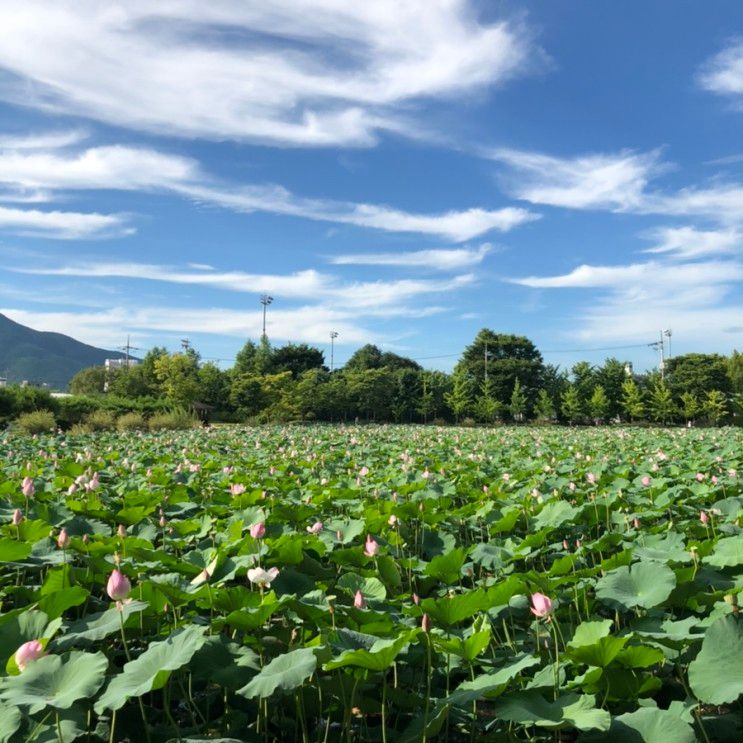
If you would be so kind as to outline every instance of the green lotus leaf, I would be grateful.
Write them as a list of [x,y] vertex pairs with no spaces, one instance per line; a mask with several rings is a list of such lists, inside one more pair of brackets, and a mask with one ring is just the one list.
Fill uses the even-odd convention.
[[279,656],[263,667],[259,673],[245,686],[240,689],[235,693],[250,699],[258,697],[263,698],[271,696],[276,690],[291,691],[300,686],[314,673],[317,667],[317,656],[313,648],[300,648]]
[[719,705],[736,701],[743,692],[743,625],[736,615],[728,615],[718,620],[707,629],[699,654],[689,665],[688,676],[691,689],[699,700],[705,703]]
[[676,576],[668,566],[661,563],[647,561],[636,563],[629,567],[621,566],[608,573],[597,582],[596,593],[598,598],[611,606],[628,610],[638,607],[649,608],[657,606],[667,599],[676,585]]
[[108,660],[104,654],[73,651],[66,657],[55,655],[47,655],[29,664],[20,675],[6,677],[0,687],[0,699],[13,705],[28,706],[30,715],[49,707],[60,709],[68,709],[75,702],[80,699],[93,697],[103,683],[108,665]]

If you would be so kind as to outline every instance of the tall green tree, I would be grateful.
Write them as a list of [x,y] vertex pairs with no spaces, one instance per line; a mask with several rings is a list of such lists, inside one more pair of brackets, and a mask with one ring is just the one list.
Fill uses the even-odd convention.
[[561,411],[566,420],[571,424],[579,422],[583,416],[583,408],[578,390],[574,385],[570,384],[565,390],[561,397]]
[[622,398],[622,385],[627,377],[624,363],[615,358],[608,358],[601,367],[595,370],[595,381],[604,388],[608,402],[608,408],[605,414],[607,418],[615,418],[621,414],[622,410],[621,402]]
[[293,378],[296,379],[307,370],[324,368],[324,354],[320,349],[304,344],[287,344],[287,345],[273,349],[271,361],[272,372],[277,373],[287,371],[291,373]]
[[178,353],[170,355],[161,356],[155,360],[155,372],[161,384],[163,392],[168,400],[173,403],[182,406],[187,407],[197,399],[199,393],[198,368],[198,359],[194,354],[184,353]]
[[518,378],[516,378],[511,395],[509,406],[509,411],[513,419],[520,422],[524,420],[527,408],[527,400]]
[[451,391],[445,394],[445,400],[457,423],[465,416],[471,412],[473,404],[473,379],[469,377],[465,371],[455,371],[452,377],[452,386]]
[[648,409],[652,421],[664,424],[671,422],[676,413],[676,408],[669,388],[662,381],[658,381],[651,387],[648,399]]
[[679,409],[681,414],[688,424],[693,423],[701,408],[697,398],[692,392],[684,392],[680,397],[680,405]]
[[109,374],[109,370],[102,366],[93,366],[81,370],[70,380],[69,389],[72,394],[81,395],[102,394],[106,389],[106,385]]
[[597,425],[606,418],[610,404],[604,388],[601,384],[597,384],[593,389],[588,404],[588,408],[593,419]]
[[548,422],[554,420],[556,413],[555,406],[553,401],[546,389],[542,388],[539,391],[536,403],[534,409],[535,416],[539,422]]
[[494,396],[503,408],[508,406],[515,381],[519,379],[529,407],[534,403],[541,384],[544,367],[541,355],[534,344],[527,337],[505,334],[498,334],[488,329],[482,329],[471,344],[467,346],[455,369],[455,373],[467,374],[474,382],[476,388],[481,388],[484,382],[486,366],[488,378],[492,378]]
[[642,394],[634,379],[627,377],[622,386],[622,409],[631,422],[642,418],[645,410]]
[[719,390],[712,390],[707,392],[703,404],[703,408],[706,414],[715,425],[718,425],[728,414],[727,400],[725,394]]
[[669,359],[666,364],[666,379],[673,395],[678,398],[684,392],[690,392],[696,395],[698,399],[703,399],[707,392],[717,390],[725,394],[729,394],[733,390],[729,373],[729,361],[723,356],[716,354],[703,354],[691,353]]

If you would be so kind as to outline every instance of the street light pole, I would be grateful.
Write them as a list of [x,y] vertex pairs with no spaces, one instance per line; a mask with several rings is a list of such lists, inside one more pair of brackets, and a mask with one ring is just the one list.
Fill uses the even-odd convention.
[[334,367],[334,341],[340,334],[336,331],[330,331],[331,347],[331,357],[330,370],[332,374]]
[[266,314],[267,306],[273,302],[273,297],[264,293],[259,300],[263,306],[263,314],[262,337],[265,341],[266,338]]

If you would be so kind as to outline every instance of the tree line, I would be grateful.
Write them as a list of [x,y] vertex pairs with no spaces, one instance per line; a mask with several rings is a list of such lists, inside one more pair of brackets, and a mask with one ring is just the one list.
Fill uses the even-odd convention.
[[743,355],[689,354],[667,360],[664,371],[636,375],[620,360],[611,357],[599,366],[580,361],[567,370],[544,362],[538,349],[529,338],[482,329],[464,352],[451,373],[423,369],[415,360],[368,345],[358,349],[341,369],[329,371],[322,351],[304,343],[273,347],[265,337],[260,343],[247,342],[228,371],[211,362],[203,363],[195,349],[169,354],[163,347],[150,350],[140,364],[116,371],[93,366],[78,373],[69,384],[73,394],[135,400],[164,400],[174,406],[208,408],[215,420],[244,421],[278,421],[301,420],[336,421],[497,423],[534,421],[585,424],[620,421],[661,423],[740,423],[743,394]]

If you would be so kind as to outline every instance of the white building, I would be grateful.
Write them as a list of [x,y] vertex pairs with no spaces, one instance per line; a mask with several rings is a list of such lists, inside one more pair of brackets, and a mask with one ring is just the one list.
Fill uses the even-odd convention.
[[131,358],[128,359],[124,358],[117,358],[113,359],[105,359],[105,368],[108,370],[128,368],[138,365],[141,362],[137,359]]

